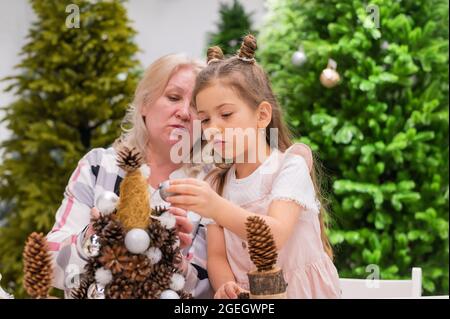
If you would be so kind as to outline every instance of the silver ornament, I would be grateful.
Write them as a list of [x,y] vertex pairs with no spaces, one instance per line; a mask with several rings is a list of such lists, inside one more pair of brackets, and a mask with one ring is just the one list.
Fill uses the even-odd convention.
[[119,198],[114,192],[106,191],[105,191],[96,199],[95,206],[101,213],[106,214],[110,214],[116,210],[116,206],[119,199]]
[[177,195],[177,193],[169,192],[167,192],[167,187],[168,189],[170,185],[170,181],[168,180],[161,183],[160,183],[159,187],[160,197],[166,202],[168,197]]
[[300,51],[296,51],[292,56],[291,60],[292,64],[296,66],[300,66],[304,64],[307,60],[307,58],[305,52],[302,50],[298,50]]
[[105,287],[103,285],[96,283],[94,283],[90,285],[87,292],[87,299],[105,299],[105,296],[104,291]]
[[85,240],[85,241],[82,248],[83,248],[83,252],[89,257],[95,257],[99,255],[101,246],[100,243],[99,236],[95,234],[94,234]]

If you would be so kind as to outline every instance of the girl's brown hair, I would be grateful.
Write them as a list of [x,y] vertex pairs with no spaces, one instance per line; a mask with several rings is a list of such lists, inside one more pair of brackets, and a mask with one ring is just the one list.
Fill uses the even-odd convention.
[[[256,38],[252,35],[246,35],[240,49],[236,55],[229,58],[225,59],[222,50],[216,46],[209,48],[207,54],[207,60],[208,66],[198,74],[193,92],[192,99],[193,106],[196,107],[196,98],[200,91],[218,82],[229,87],[242,99],[250,106],[256,108],[265,100],[272,105],[272,117],[270,122],[266,129],[266,142],[271,145],[270,140],[271,136],[270,129],[273,128],[278,130],[277,143],[279,151],[285,152],[292,144],[291,135],[283,119],[282,112],[271,87],[270,80],[260,65],[257,64],[254,57],[257,47]],[[311,170],[311,175],[316,193],[321,204],[319,217],[320,221],[322,242],[325,251],[331,258],[333,257],[332,248],[326,234],[326,224],[324,220],[326,210],[323,204],[323,200],[317,179],[318,174],[314,164]],[[209,176],[212,184],[220,195],[222,195],[227,173],[230,167],[217,167]]]

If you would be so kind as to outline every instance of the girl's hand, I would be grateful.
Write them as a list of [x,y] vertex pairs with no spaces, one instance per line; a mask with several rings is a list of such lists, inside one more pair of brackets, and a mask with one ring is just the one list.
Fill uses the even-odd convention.
[[213,190],[207,182],[191,178],[181,179],[170,180],[170,185],[167,189],[168,192],[178,193],[177,195],[168,197],[167,201],[176,207],[195,212],[206,218],[214,218],[214,214],[216,206],[221,197]]
[[214,299],[237,299],[239,294],[240,293],[246,291],[239,286],[238,286],[236,282],[232,281],[229,281],[219,287],[214,296]]

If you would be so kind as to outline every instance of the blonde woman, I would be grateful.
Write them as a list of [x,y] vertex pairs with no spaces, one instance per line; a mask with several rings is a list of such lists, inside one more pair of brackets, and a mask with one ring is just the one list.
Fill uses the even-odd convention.
[[[160,205],[163,201],[156,190],[161,182],[169,179],[189,177],[202,178],[207,174],[205,169],[172,161],[170,155],[171,148],[178,142],[181,135],[190,136],[192,145],[192,131],[194,116],[190,103],[196,76],[203,67],[202,63],[180,55],[168,55],[159,59],[149,66],[136,90],[134,100],[124,121],[131,126],[125,129],[120,139],[136,147],[145,157],[150,173],[148,179],[152,206]],[[82,158],[72,175],[66,188],[63,201],[56,214],[56,220],[53,228],[47,236],[54,261],[54,286],[65,291],[66,297],[70,296],[73,275],[83,271],[87,256],[82,247],[92,234],[90,222],[91,212],[96,215],[95,203],[98,197],[107,190],[118,194],[120,183],[125,173],[116,165],[116,143],[108,149],[99,148],[93,149]],[[171,207],[171,212],[176,215],[178,232],[185,256],[181,266],[186,279],[185,289],[191,292],[195,298],[210,298],[212,293],[206,271],[206,257],[205,228],[202,222],[195,231],[189,219],[199,216],[190,211],[189,216],[185,210]]]

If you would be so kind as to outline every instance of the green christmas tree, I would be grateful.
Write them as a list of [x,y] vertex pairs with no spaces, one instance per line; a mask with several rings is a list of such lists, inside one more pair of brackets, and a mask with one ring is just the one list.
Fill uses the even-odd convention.
[[138,63],[134,56],[138,49],[133,40],[135,32],[131,27],[122,1],[92,1],[30,0],[37,18],[30,30],[27,43],[22,50],[23,61],[18,65],[18,75],[8,78],[12,83],[8,89],[17,96],[16,101],[3,108],[5,115],[4,120],[12,136],[0,145],[4,155],[0,168],[0,196],[5,212],[5,225],[0,228],[0,272],[4,275],[3,284],[13,288],[16,297],[24,294],[21,288],[22,266],[21,253],[27,236],[33,231],[48,233],[54,222],[54,215],[61,202],[65,186],[79,159],[93,147],[108,147],[120,133],[120,123],[136,86]]
[[[310,144],[323,165],[329,182],[325,187],[329,192],[330,209],[333,223],[330,238],[335,247],[336,258],[335,263],[341,276],[367,278],[378,267],[382,279],[411,278],[411,267],[422,267],[424,293],[448,294],[449,267],[448,224],[449,155],[448,140],[448,2],[443,0],[419,1],[376,0],[369,2],[346,0],[330,0],[325,2],[289,0],[271,0],[269,4],[269,19],[261,32],[259,57],[270,76],[281,103],[286,109],[289,122],[300,141]],[[331,88],[324,87],[319,79],[330,58],[336,62],[341,81]]]
[[208,47],[216,45],[220,46],[225,55],[231,55],[236,53],[240,46],[243,36],[249,33],[255,33],[252,30],[251,14],[247,14],[242,4],[238,1],[234,0],[232,4],[221,3],[219,12],[220,16],[220,20],[217,24],[217,32],[208,35]]

